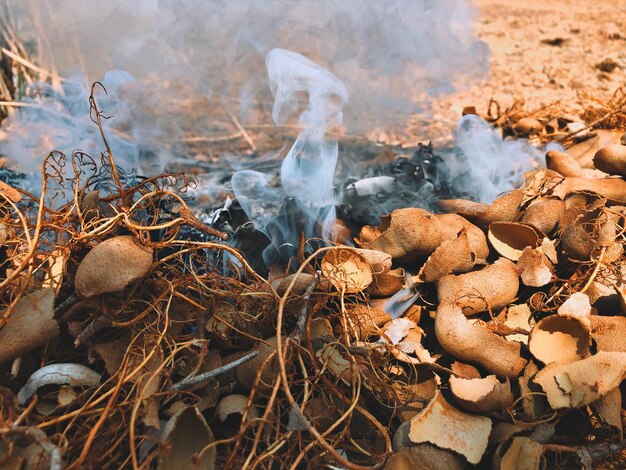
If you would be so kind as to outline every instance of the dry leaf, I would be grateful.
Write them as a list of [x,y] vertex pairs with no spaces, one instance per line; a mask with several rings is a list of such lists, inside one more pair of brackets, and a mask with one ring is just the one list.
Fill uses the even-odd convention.
[[449,449],[462,455],[472,464],[478,464],[486,450],[492,425],[491,420],[485,417],[465,413],[460,411],[448,404],[439,392],[422,412],[411,419],[408,437],[414,444],[425,443],[430,443],[445,449]]

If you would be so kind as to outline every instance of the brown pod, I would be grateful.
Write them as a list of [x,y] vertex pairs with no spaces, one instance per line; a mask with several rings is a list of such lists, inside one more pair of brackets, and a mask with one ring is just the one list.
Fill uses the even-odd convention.
[[536,287],[540,287],[549,283],[552,279],[553,265],[545,255],[540,250],[527,247],[524,250],[517,263],[517,269],[523,284],[527,286]]
[[152,248],[140,245],[133,235],[124,235],[115,237],[105,240],[94,247],[85,257],[78,266],[75,277],[75,286],[80,295],[85,298],[105,293],[119,292],[129,284],[145,275],[151,266],[153,258],[153,252]]
[[374,228],[366,226],[362,229],[360,240],[364,248],[381,251],[390,255],[395,261],[406,262],[411,261],[428,256],[441,244],[442,238],[440,223],[432,213],[418,208],[395,209],[391,214],[381,218],[382,223]]
[[596,168],[608,174],[615,175],[626,176],[626,145],[615,144],[610,146],[602,148],[596,152],[593,161]]
[[475,254],[478,259],[486,259],[490,252],[486,237],[483,231],[478,227],[462,216],[455,214],[438,214],[434,216],[439,220],[442,232],[442,240],[456,240],[462,230],[466,231],[471,252]]
[[555,150],[551,150],[546,153],[546,167],[555,171],[564,176],[575,177],[580,177],[582,174],[582,169],[580,163],[574,158],[567,153]]
[[437,293],[440,302],[446,302],[455,303],[462,308],[463,313],[468,316],[491,309],[496,309],[506,306],[514,300],[517,294],[519,286],[519,279],[515,264],[505,258],[501,258],[481,270],[459,275],[446,275],[437,281]]
[[[258,374],[261,374],[259,385],[263,388],[271,386],[273,381],[278,373],[278,364],[275,356],[276,350],[276,337],[271,337],[264,341],[260,341],[250,350],[258,353],[254,358],[238,366],[236,370],[236,376],[242,387],[248,391],[252,389]],[[261,371],[262,366],[267,362],[265,368]]]
[[588,233],[582,225],[578,223],[574,223],[566,227],[561,238],[561,244],[563,251],[569,259],[577,261],[585,261],[589,260],[594,249],[595,245],[595,241],[592,235]]
[[511,405],[514,401],[514,397],[511,388],[510,382],[507,378],[504,382],[500,382],[495,375],[491,375],[484,378],[476,378],[468,379],[451,376],[449,380],[450,389],[457,403],[466,410],[475,413],[484,413],[492,411],[501,410]]
[[435,332],[437,339],[443,348],[450,354],[459,359],[482,366],[491,373],[500,376],[512,378],[518,377],[526,365],[527,360],[521,357],[521,344],[514,341],[509,341],[482,327],[469,321],[458,306],[451,303],[444,302],[439,305],[435,319]]
[[532,355],[537,359],[545,364],[556,363],[565,363],[579,360],[588,355],[591,344],[591,336],[588,324],[581,318],[574,316],[557,314],[546,317],[539,321],[533,328],[529,337],[529,348]]
[[519,213],[519,208],[524,198],[525,194],[523,190],[514,190],[497,198],[489,205],[461,199],[439,200],[438,204],[441,209],[447,212],[454,212],[466,218],[473,223],[481,227],[486,227],[491,223],[499,221],[515,221]]
[[475,217],[485,212],[488,206],[485,204],[465,199],[441,199],[436,202],[440,209],[448,213],[454,213],[468,218]]
[[520,206],[525,195],[522,190],[514,190],[495,199],[487,208],[485,212],[478,217],[474,222],[481,226],[487,226],[494,222],[507,221],[512,221],[516,219],[518,215]]
[[470,247],[467,232],[463,231],[456,240],[446,240],[439,246],[427,260],[421,270],[419,277],[423,282],[433,282],[448,274],[455,274],[464,273],[470,271],[474,266],[476,258]]
[[626,180],[619,178],[573,178],[568,177],[563,181],[566,193],[581,191],[593,192],[614,202],[623,204],[626,203]]
[[543,126],[537,119],[529,117],[525,117],[516,122],[513,126],[513,131],[518,135],[525,136],[537,134],[543,129]]
[[522,222],[532,226],[545,234],[549,234],[561,225],[561,221],[565,212],[565,203],[559,199],[545,199],[541,198],[531,204],[524,212],[521,219]]
[[541,244],[541,237],[531,226],[516,222],[496,222],[489,225],[488,238],[490,243],[498,254],[512,260],[517,261],[520,257],[524,249],[528,247],[535,248]]

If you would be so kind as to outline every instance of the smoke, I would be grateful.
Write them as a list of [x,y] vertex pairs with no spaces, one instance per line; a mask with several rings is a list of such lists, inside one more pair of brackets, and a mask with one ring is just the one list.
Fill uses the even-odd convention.
[[480,202],[489,203],[503,193],[522,186],[525,173],[543,164],[546,150],[562,148],[556,144],[549,144],[545,150],[533,146],[523,139],[503,139],[500,134],[481,118],[475,115],[467,115],[462,118],[457,127],[455,138],[456,152],[446,158],[447,179],[453,190]]
[[[268,186],[269,177],[260,172],[249,170],[240,171],[233,176],[232,183],[233,190],[246,214],[271,240],[275,250],[280,253],[288,246],[295,251],[299,234],[303,233],[308,238],[318,235],[326,239],[335,219],[333,183],[338,154],[338,143],[324,140],[328,130],[342,123],[342,107],[348,100],[348,93],[342,82],[332,74],[304,56],[282,49],[274,49],[267,54],[267,66],[270,85],[275,98],[272,114],[276,124],[282,124],[294,112],[302,108],[302,100],[306,99],[308,106],[298,117],[302,130],[282,162],[280,174],[282,189]],[[295,213],[301,216],[298,226],[281,221],[277,208],[285,197],[290,198],[296,206]]]
[[228,0],[136,0],[132,2],[120,0],[0,0],[6,11],[6,18],[36,51],[35,58],[43,68],[72,79],[41,96],[33,94],[33,106],[21,108],[10,117],[8,130],[0,145],[0,151],[33,170],[51,148],[89,150],[98,146],[85,108],[88,85],[115,69],[126,72],[121,83],[106,77],[109,106],[100,106],[112,118],[105,123],[110,134],[118,138],[114,154],[121,163],[138,164],[143,172],[154,172],[186,153],[185,139],[232,132],[219,114],[223,110],[236,114],[245,126],[270,122],[271,95],[265,71],[265,58],[270,49],[283,48],[305,56],[336,74],[350,92],[351,99],[344,109],[344,123],[351,132],[403,126],[409,115],[425,107],[433,94],[451,91],[461,77],[482,77],[487,70],[489,53],[485,44],[477,40],[472,31],[474,12],[471,2],[459,0],[342,0]]

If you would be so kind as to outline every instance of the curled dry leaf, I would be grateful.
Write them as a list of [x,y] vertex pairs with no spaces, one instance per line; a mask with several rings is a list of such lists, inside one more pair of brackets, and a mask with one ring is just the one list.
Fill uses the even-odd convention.
[[456,401],[467,411],[478,413],[484,413],[503,409],[514,403],[514,399],[509,378],[501,383],[494,374],[483,378],[479,378],[467,379],[451,376],[449,382],[451,391]]
[[537,249],[528,247],[523,250],[517,264],[517,269],[520,275],[521,280],[524,285],[534,287],[540,287],[546,285],[552,280],[552,274],[553,266],[546,256]]
[[515,265],[507,259],[501,258],[481,270],[459,275],[445,275],[437,281],[437,293],[440,302],[456,302],[462,309],[464,314],[470,315],[491,309],[504,307],[513,301],[517,294],[519,286],[519,278]]
[[465,316],[460,307],[451,303],[441,302],[438,308],[435,323],[435,334],[442,347],[449,353],[459,359],[472,363],[479,364],[491,373],[500,376],[512,378],[517,377],[525,367],[527,360],[521,357],[521,343],[509,341],[478,325],[471,323]]
[[596,343],[597,349],[601,351],[626,352],[626,317],[622,316],[605,316],[593,315],[590,317],[591,327],[591,333],[592,337]]
[[44,345],[59,335],[59,326],[54,317],[54,308],[55,294],[53,288],[45,288],[24,296],[16,303],[5,326],[0,331],[0,364],[18,357],[40,346]]
[[514,222],[496,222],[489,225],[488,236],[489,241],[497,253],[511,260],[516,261],[520,258],[523,252],[526,247],[535,248],[540,245],[541,239],[539,235],[530,225]]
[[145,275],[152,264],[153,252],[152,248],[139,245],[134,236],[118,236],[106,240],[100,243],[89,252],[78,266],[75,279],[75,286],[82,297],[91,297],[99,294],[116,292],[121,290],[129,284]]
[[547,168],[557,172],[563,176],[568,177],[580,177],[582,174],[582,169],[580,163],[573,157],[565,152],[563,152],[556,150],[551,150],[546,153],[545,159]]
[[442,237],[440,223],[433,214],[418,208],[395,209],[391,214],[381,218],[382,223],[374,228],[366,226],[362,229],[360,239],[362,245],[366,248],[387,253],[395,260],[403,262],[409,262],[428,255],[434,251],[441,242]]
[[604,147],[597,151],[593,159],[594,166],[598,169],[606,173],[613,175],[626,176],[626,145],[615,144],[607,147]]
[[55,363],[43,367],[34,372],[28,379],[26,383],[18,392],[18,401],[23,406],[37,391],[41,387],[48,385],[62,385],[96,387],[101,380],[101,375],[89,368],[80,364],[68,363]]
[[524,212],[520,221],[531,226],[543,233],[548,234],[560,226],[565,212],[565,204],[562,200],[554,198],[540,198],[531,204]]
[[462,231],[460,235],[454,240],[446,240],[432,253],[423,266],[418,277],[425,282],[434,282],[445,275],[450,274],[456,274],[468,272],[473,268],[476,260],[476,255],[470,250],[470,245],[466,231]]
[[196,462],[196,455],[214,441],[214,436],[205,419],[196,407],[187,407],[174,414],[163,428],[162,440],[165,444],[164,448],[159,453],[158,470],[191,470],[197,468],[211,470],[215,468],[216,454],[216,447],[210,447],[203,452],[201,458]]
[[430,443],[445,449],[449,449],[462,455],[472,464],[479,463],[487,447],[492,425],[490,418],[464,413],[449,405],[439,392],[423,411],[410,420],[408,439],[415,444],[424,443]]
[[626,352],[609,352],[601,351],[596,354],[582,360],[565,364],[552,364],[539,371],[533,380],[540,385],[547,396],[548,402],[553,409],[570,408],[578,408],[597,400],[615,388],[619,386],[626,373]]
[[533,328],[530,334],[528,346],[532,355],[545,364],[556,363],[566,363],[581,359],[588,354],[591,343],[591,335],[587,322],[577,317],[566,315],[551,315],[539,321]]

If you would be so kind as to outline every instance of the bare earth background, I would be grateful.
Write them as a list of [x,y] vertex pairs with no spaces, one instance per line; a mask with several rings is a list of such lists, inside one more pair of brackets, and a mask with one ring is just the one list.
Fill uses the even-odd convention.
[[[511,104],[515,98],[523,98],[531,110],[558,100],[565,111],[578,112],[577,92],[585,92],[598,99],[607,99],[618,87],[626,85],[626,0],[595,1],[587,0],[526,0],[519,2],[508,0],[476,0],[479,13],[476,28],[480,38],[489,44],[492,52],[492,65],[490,75],[485,82],[477,84],[438,103],[437,109],[441,119],[455,121],[465,105],[473,105],[484,112],[491,96],[504,106]],[[597,66],[605,60],[605,67]]]

